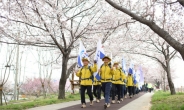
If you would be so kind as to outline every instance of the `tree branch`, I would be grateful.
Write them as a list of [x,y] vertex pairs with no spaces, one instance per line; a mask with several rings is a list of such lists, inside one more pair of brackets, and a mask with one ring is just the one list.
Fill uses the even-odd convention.
[[[51,47],[56,48],[56,46],[52,46],[40,45],[38,44],[47,44],[52,45],[48,43],[37,43],[27,42],[25,43],[19,43],[19,45],[31,46],[42,47]],[[4,41],[0,41],[1,43],[8,44],[12,44],[13,45],[18,43],[13,43]]]
[[67,77],[68,78],[70,74],[76,65],[77,63],[76,61],[75,63],[71,65],[67,72],[66,78]]
[[167,41],[168,45],[169,44],[182,55],[184,61],[184,54],[183,49],[184,51],[184,46],[182,46],[182,44],[174,39],[168,32],[161,28],[152,21],[146,20],[147,19],[140,17],[142,16],[139,16],[127,9],[118,5],[110,0],[105,0],[105,1],[118,10],[129,15],[129,16],[134,17],[132,18],[148,26],[156,33],[166,41]]
[[40,16],[40,18],[43,23],[45,28],[46,28],[46,33],[47,31],[50,35],[50,36],[58,47],[62,53],[62,54],[66,54],[62,46],[57,42],[56,38],[53,38],[55,37],[51,34],[47,25],[39,12],[38,8],[36,6],[36,10],[34,10],[37,14],[39,18]]
[[164,63],[160,60],[157,58],[153,56],[141,53],[131,52],[129,52],[125,50],[125,52],[132,54],[136,54],[145,56],[154,60],[161,64],[164,69],[166,69],[166,67]]
[[25,21],[16,20],[8,18],[5,17],[0,15],[1,18],[15,22],[21,23],[26,25],[40,29],[44,31],[46,31],[46,29],[40,27],[35,25],[24,22]]

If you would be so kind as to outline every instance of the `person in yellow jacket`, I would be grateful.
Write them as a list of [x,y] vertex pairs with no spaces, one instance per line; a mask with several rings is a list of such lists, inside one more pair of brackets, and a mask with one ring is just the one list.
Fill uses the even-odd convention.
[[96,99],[96,102],[99,103],[101,98],[101,81],[97,80],[98,79],[94,78],[93,87],[93,93]]
[[124,72],[122,71],[123,72],[122,79],[121,92],[121,100],[122,102],[126,94],[126,83],[125,85],[126,81],[126,76]]
[[150,92],[151,94],[152,84],[150,83],[148,83],[147,89],[148,87],[148,92]]
[[126,79],[127,79],[127,86],[130,99],[131,97],[132,99],[133,90],[134,82],[133,84],[133,79],[132,72],[129,71],[128,75]]
[[107,56],[106,56],[102,59],[104,63],[103,65],[102,63],[102,67],[101,65],[99,72],[101,79],[102,86],[102,90],[104,94],[105,100],[104,108],[107,109],[105,108],[110,107],[110,102],[109,97],[110,99],[110,93],[112,85],[112,75],[114,74],[113,69],[113,67],[112,69],[110,64],[109,66],[111,59]]
[[121,89],[123,82],[122,81],[123,73],[121,69],[119,67],[119,62],[115,62],[113,66],[114,68],[115,66],[114,74],[112,80],[112,103],[113,105],[115,103],[115,99],[116,91],[117,89],[118,98],[117,103],[120,103],[121,95]]
[[85,95],[85,91],[87,88],[87,93],[90,99],[90,106],[94,105],[93,104],[93,100],[92,89],[92,82],[93,72],[96,72],[97,71],[97,67],[96,62],[94,62],[95,64],[94,63],[93,67],[88,66],[89,62],[90,61],[86,58],[83,58],[82,61],[84,66],[80,69],[81,70],[76,71],[76,76],[80,77],[81,81],[80,83],[81,95],[81,104],[82,104],[81,108],[85,108],[86,106]]

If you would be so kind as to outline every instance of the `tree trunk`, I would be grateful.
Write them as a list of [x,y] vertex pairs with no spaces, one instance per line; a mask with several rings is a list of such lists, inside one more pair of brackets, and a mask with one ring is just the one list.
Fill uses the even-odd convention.
[[[181,55],[183,60],[184,60],[184,51],[180,52]],[[184,48],[184,43],[183,45],[183,50]]]
[[42,82],[42,87],[43,91],[44,99],[46,98],[46,92],[44,82]]
[[176,94],[174,84],[171,77],[170,66],[170,61],[166,61],[166,67],[167,71],[166,69],[167,75],[167,77],[168,81],[171,94],[171,95],[175,95]]
[[165,81],[166,77],[165,79],[166,74],[165,76],[165,70],[164,73],[164,79],[163,77],[164,85],[164,92],[166,92],[166,86]]
[[3,86],[1,84],[0,89],[0,105],[3,105],[2,98],[3,100],[3,90],[2,92]]
[[3,91],[2,92],[2,93],[4,97],[5,104],[7,105],[7,103],[5,95]]
[[59,94],[58,99],[65,99],[65,89],[66,79],[62,78],[61,77],[59,84]]
[[62,68],[61,77],[59,83],[59,92],[58,99],[64,99],[65,97],[65,88],[66,80],[67,76],[66,78],[67,69],[67,65],[69,57],[69,54],[65,54],[67,55],[63,55],[62,62]]
[[17,86],[17,100],[19,100],[19,94],[20,90],[19,92],[19,86]]

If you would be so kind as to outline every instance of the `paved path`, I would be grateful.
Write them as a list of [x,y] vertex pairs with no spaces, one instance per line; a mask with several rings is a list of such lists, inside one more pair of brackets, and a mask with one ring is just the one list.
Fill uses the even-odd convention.
[[[149,110],[151,97],[154,94],[152,93],[141,93],[137,95],[132,98],[133,99],[128,98],[124,100],[124,101],[120,103],[122,104],[111,104],[110,108],[107,108],[107,110],[109,109],[110,110]],[[39,107],[28,109],[29,110],[81,110],[80,105],[81,107],[80,101],[73,101],[69,102],[57,104],[55,104]],[[99,103],[95,103],[95,101],[93,106],[89,106],[89,103],[87,103],[87,107],[83,109],[88,110],[104,110],[103,106],[104,104],[104,100],[100,100],[102,101]],[[89,100],[86,101],[89,102]]]
[[150,101],[151,103],[151,98],[153,94],[154,93],[145,93],[145,94],[138,98],[129,103],[118,110],[149,110],[151,106]]

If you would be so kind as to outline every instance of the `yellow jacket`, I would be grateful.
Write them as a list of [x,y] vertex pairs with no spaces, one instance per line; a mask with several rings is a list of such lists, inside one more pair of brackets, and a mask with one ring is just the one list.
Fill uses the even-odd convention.
[[90,67],[90,68],[92,72],[92,74],[90,71],[88,66],[85,66],[78,71],[76,75],[77,76],[81,78],[80,86],[81,85],[92,85],[92,79],[89,78],[93,75],[93,73],[97,71],[97,66],[95,63],[93,67]]
[[112,79],[112,83],[115,84],[123,84],[122,79],[123,74],[125,74],[120,70],[122,69],[117,68],[119,69],[115,69],[114,72],[114,74]]
[[101,82],[112,82],[112,76],[114,73],[112,69],[111,71],[111,68],[107,65],[103,64],[105,65],[102,65],[102,67],[100,69]]
[[135,86],[136,87],[138,88],[138,83],[136,83]]
[[94,80],[93,85],[101,85],[101,81],[98,81],[94,76]]
[[128,74],[127,79],[127,86],[133,86],[134,84],[133,83],[133,79],[132,74],[130,77]]
[[125,80],[126,80],[126,76],[124,72],[122,71],[123,72],[122,79],[122,84],[125,85],[124,79]]

